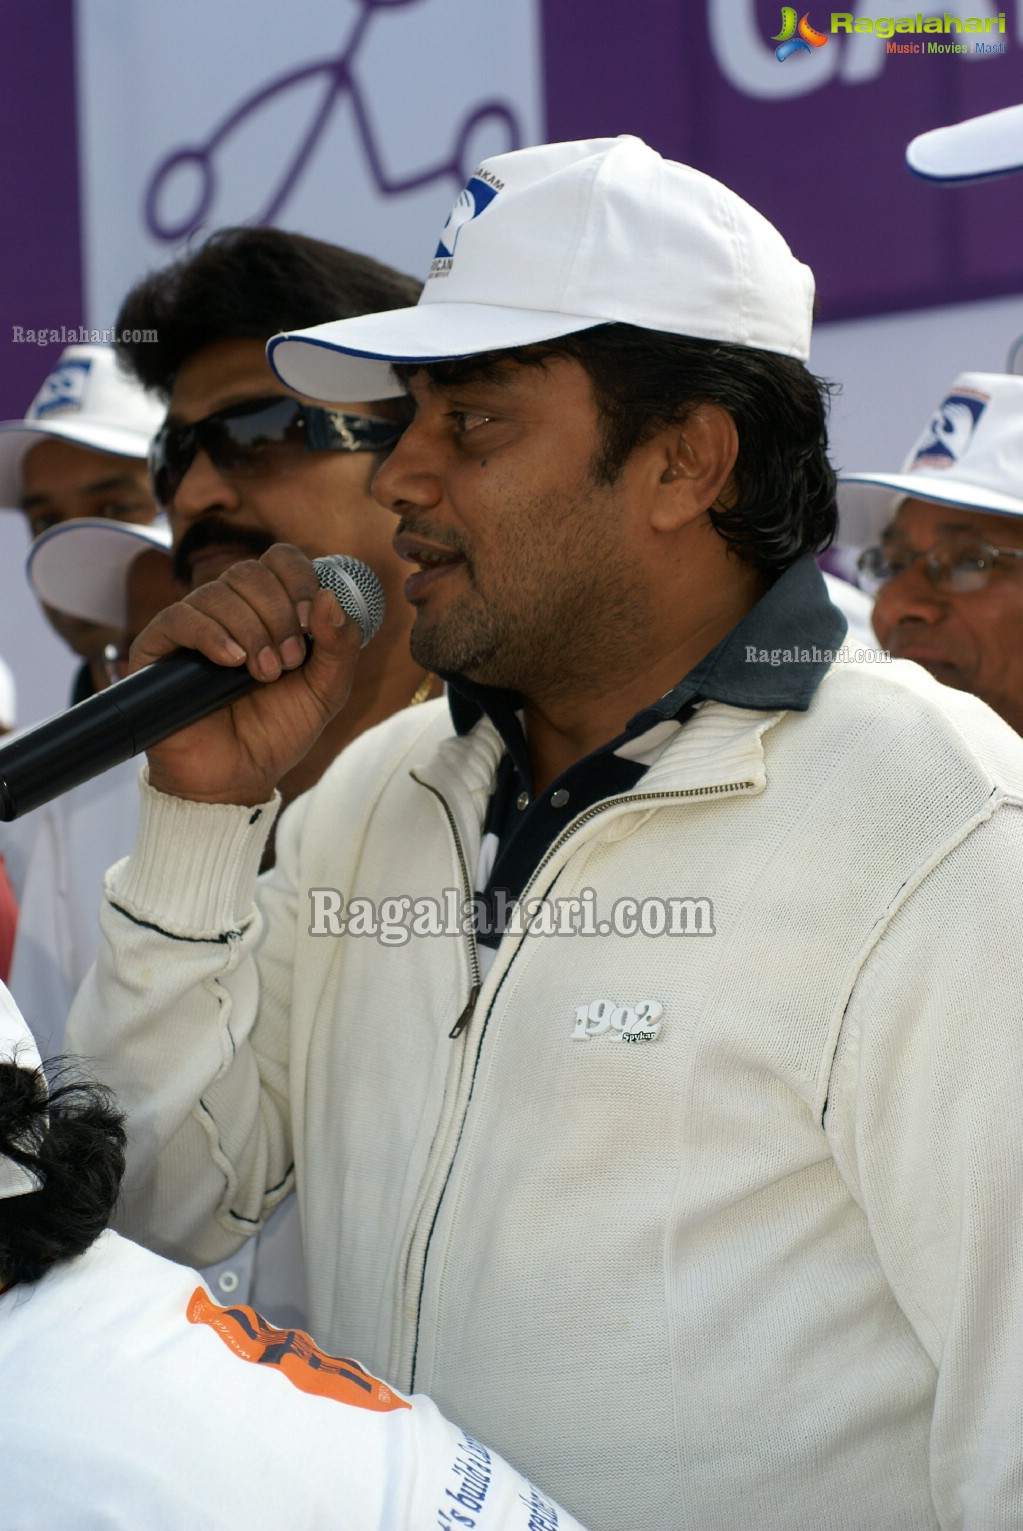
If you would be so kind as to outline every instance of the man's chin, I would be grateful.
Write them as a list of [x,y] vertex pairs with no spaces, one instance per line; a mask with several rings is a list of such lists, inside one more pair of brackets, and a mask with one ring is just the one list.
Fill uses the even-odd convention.
[[927,666],[932,675],[944,684],[960,689],[970,690],[970,683],[968,678],[957,665],[945,662],[933,662]]
[[419,609],[410,634],[410,650],[413,660],[424,669],[436,674],[460,674],[484,684],[502,684],[490,678],[490,673],[498,667],[499,644],[478,631],[456,631],[452,623],[430,624],[424,620],[424,613]]

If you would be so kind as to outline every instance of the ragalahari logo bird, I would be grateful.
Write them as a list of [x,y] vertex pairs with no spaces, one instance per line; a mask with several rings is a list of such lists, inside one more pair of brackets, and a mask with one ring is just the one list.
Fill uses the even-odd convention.
[[797,12],[793,6],[782,6],[782,24],[780,32],[772,39],[780,44],[775,51],[777,60],[782,63],[793,54],[799,52],[806,52],[823,47],[828,42],[828,35],[818,31],[809,24],[807,12],[797,21]]

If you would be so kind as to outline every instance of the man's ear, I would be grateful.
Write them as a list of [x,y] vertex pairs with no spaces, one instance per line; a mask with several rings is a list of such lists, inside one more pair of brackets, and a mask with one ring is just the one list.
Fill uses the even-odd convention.
[[703,402],[695,407],[683,426],[669,428],[657,438],[658,454],[657,462],[662,468],[651,512],[651,526],[658,531],[675,531],[695,520],[715,504],[728,485],[738,452],[738,433],[733,417],[722,406]]

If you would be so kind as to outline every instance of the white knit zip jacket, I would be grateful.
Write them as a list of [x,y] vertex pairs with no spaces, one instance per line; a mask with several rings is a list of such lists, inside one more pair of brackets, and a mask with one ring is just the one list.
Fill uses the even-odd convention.
[[[631,792],[567,821],[526,895],[588,898],[604,921],[619,899],[709,899],[714,934],[507,936],[467,1016],[479,969],[467,935],[418,935],[392,946],[362,935],[315,935],[313,889],[380,901],[467,893],[501,741],[488,721],[455,738],[443,704],[412,710],[362,737],[281,820],[275,871],[252,892],[271,811],[191,804],[146,790],[136,853],[108,876],[104,951],[72,1014],[71,1045],[93,1058],[133,1114],[133,1165],[124,1210],[128,1230],[172,1256],[206,1262],[226,1256],[298,1182],[314,1335],[405,1389],[426,1392],[596,1531],[902,1531],[1023,1527],[1023,1156],[1018,1084],[1023,1076],[1023,743],[983,705],[899,664],[831,669],[807,712],[767,713],[705,703]],[[660,1019],[654,1036],[623,1046],[629,1011]]]

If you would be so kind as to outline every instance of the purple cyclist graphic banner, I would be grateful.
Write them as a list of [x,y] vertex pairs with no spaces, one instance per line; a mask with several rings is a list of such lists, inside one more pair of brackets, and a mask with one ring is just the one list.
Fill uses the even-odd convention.
[[10,217],[0,271],[1,411],[19,414],[62,341],[111,326],[122,294],[138,276],[225,222],[271,222],[363,249],[415,274],[425,274],[447,213],[482,157],[542,139],[638,133],[664,152],[718,175],[771,217],[817,274],[819,318],[840,319],[1023,291],[1023,254],[1006,231],[1019,225],[1023,180],[951,189],[914,181],[902,162],[905,143],[918,131],[1019,100],[1023,0],[966,0],[955,12],[926,10],[926,0],[852,0],[845,12],[780,5],[777,0],[580,0],[336,0],[177,0],[173,7],[127,0],[2,0],[3,190]]

